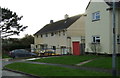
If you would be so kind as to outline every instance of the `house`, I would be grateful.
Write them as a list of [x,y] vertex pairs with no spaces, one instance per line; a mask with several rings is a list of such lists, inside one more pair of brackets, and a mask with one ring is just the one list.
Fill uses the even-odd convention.
[[52,19],[49,24],[45,25],[44,27],[34,34],[35,38],[34,36],[35,43],[34,43],[36,47],[34,47],[40,51],[43,50],[52,49],[58,54],[70,54],[79,55],[82,53],[79,53],[84,51],[80,51],[85,49],[82,48],[82,50],[80,47],[81,44],[85,42],[85,15],[83,14],[70,17],[66,14],[64,19],[54,22]]
[[[85,42],[86,46],[84,47],[86,47],[85,50],[87,52],[93,52],[91,53],[96,52],[102,54],[112,54],[113,48],[113,36],[112,21],[112,9],[108,4],[108,3],[103,0],[102,2],[93,2],[93,0],[91,0],[88,5],[86,9],[86,15],[87,13],[86,18],[85,29],[86,33],[85,31],[85,37],[86,41]],[[120,53],[120,20],[119,22],[120,18],[120,8],[118,7],[116,7],[116,23],[115,21],[116,25],[116,45],[117,49],[116,47],[117,52],[115,53]]]

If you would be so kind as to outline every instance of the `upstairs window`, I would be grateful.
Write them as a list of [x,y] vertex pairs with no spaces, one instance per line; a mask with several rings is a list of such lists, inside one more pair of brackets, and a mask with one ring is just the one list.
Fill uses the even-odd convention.
[[46,32],[45,36],[48,37],[48,34]]
[[61,32],[59,30],[59,36],[61,36]]
[[63,30],[63,34],[65,37],[65,30]]
[[41,39],[43,36],[44,35],[41,35]]
[[54,36],[54,33],[51,33],[51,36]]
[[117,43],[120,44],[120,35],[118,35],[117,38]]
[[93,36],[92,39],[92,43],[100,43],[100,37],[98,36]]
[[92,21],[95,21],[100,20],[100,12],[98,11],[99,12],[92,13]]
[[38,34],[36,37],[38,38]]

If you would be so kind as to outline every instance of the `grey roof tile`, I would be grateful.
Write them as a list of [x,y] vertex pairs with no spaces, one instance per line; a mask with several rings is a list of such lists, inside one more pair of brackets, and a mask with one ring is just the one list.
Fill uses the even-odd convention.
[[77,20],[79,19],[81,15],[75,15],[77,16],[70,17],[66,19],[61,20],[56,22],[51,23],[53,24],[48,24],[44,26],[44,27],[34,34],[34,35],[45,34],[43,33],[53,32],[59,30],[65,29],[69,27],[71,25]]
[[[109,6],[113,6],[113,4],[112,0],[111,1],[110,3],[108,0],[104,0]],[[119,2],[115,2],[115,6],[118,8],[120,8],[120,1],[116,0]]]

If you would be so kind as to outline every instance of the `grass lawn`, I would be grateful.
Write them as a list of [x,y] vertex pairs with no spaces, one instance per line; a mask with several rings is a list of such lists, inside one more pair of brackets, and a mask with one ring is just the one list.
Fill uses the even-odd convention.
[[98,57],[99,56],[89,55],[84,55],[80,56],[65,56],[55,57],[49,58],[45,58],[34,60],[32,61],[39,62],[50,63],[61,64],[70,65],[74,65],[84,61]]
[[[87,63],[81,66],[92,67],[102,68],[111,69],[112,67],[112,57],[102,57],[100,58],[95,60],[91,62]],[[117,69],[119,69],[120,71],[120,56],[119,57],[118,56],[116,60],[117,64]]]
[[73,69],[61,67],[54,66],[44,65],[35,64],[25,63],[14,63],[4,66],[10,69],[21,71],[27,73],[39,76],[111,76],[111,74],[99,72],[86,71],[77,69]]

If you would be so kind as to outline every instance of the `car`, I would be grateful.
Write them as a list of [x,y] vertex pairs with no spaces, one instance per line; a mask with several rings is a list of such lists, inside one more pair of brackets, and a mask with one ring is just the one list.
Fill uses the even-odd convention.
[[55,51],[56,50],[50,49],[46,50],[45,49],[44,55],[47,56],[54,56],[59,55],[61,54],[56,54]]
[[28,57],[37,56],[37,54],[30,52],[24,49],[15,49],[17,50],[13,50],[9,52],[9,55],[14,58],[21,57]]

